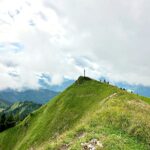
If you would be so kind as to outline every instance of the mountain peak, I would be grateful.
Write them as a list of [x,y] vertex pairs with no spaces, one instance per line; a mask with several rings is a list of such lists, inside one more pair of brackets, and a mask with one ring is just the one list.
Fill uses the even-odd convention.
[[91,78],[82,76],[78,76],[80,77],[76,80],[76,83],[81,84],[86,81],[88,81],[93,80]]
[[31,114],[20,123],[16,126],[4,132],[0,133],[0,149],[10,150],[9,149],[15,150],[38,149],[84,149],[84,145],[92,145],[93,141],[100,141],[100,144],[104,146],[104,148],[99,147],[97,148],[95,142],[93,143],[95,149],[101,149],[111,150],[113,145],[113,149],[128,149],[145,150],[149,149],[150,133],[150,119],[150,115],[149,107],[150,99],[136,95],[120,89],[114,86],[109,85],[104,83],[104,84],[88,77],[80,76],[76,81],[75,86],[74,84],[45,105],[44,105],[39,109]]

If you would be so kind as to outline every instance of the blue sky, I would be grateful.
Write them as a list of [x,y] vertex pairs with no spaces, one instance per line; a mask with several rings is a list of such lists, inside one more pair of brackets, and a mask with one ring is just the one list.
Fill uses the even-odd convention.
[[149,28],[150,24],[149,11],[150,2],[147,0],[97,0],[19,0],[1,0],[0,3],[0,89],[11,88],[17,89],[28,88],[39,88],[39,81],[44,74],[51,79],[48,84],[53,85],[58,85],[62,83],[64,79],[76,79],[78,76],[83,74],[83,69],[85,68],[88,76],[98,79],[102,76],[104,76],[115,82],[122,81],[134,84],[142,84],[150,87],[150,63],[149,59],[150,53],[150,30]]

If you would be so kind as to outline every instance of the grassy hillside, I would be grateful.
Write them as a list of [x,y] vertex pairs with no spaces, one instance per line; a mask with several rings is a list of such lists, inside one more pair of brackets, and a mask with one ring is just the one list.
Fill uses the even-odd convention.
[[75,150],[82,149],[82,145],[91,141],[91,139],[97,139],[101,144],[101,148],[97,146],[97,149],[112,150],[112,149],[117,150],[146,150],[150,149],[150,99],[135,95],[119,89],[116,87],[87,78],[80,77],[73,85],[60,94],[47,104],[43,106],[38,110],[28,116],[25,120],[15,127],[1,133],[0,134],[0,149],[5,150],[21,150],[34,149],[61,150],[70,149]]
[[27,101],[23,101],[25,102],[17,102],[6,108],[3,112],[4,113],[7,115],[8,113],[8,115],[11,114],[15,116],[16,115],[18,115],[21,120],[26,116],[32,112],[42,106],[40,105],[42,104],[38,104],[33,102]]
[[32,102],[26,101],[24,102],[17,102],[11,105],[12,106],[6,106],[8,107],[4,108],[3,109],[0,113],[0,132],[1,132],[16,125],[31,113],[36,110],[40,107],[41,107],[41,104],[39,104]]

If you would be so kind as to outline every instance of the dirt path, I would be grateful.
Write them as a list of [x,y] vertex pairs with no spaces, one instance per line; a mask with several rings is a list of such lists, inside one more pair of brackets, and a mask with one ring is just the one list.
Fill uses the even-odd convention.
[[103,99],[100,104],[104,104],[105,103],[110,99],[116,96],[117,94],[118,93],[114,93],[109,96]]

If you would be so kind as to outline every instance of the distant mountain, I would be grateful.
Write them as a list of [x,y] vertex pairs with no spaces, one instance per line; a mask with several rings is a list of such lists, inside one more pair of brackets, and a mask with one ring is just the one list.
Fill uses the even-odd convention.
[[5,109],[9,106],[10,106],[11,103],[7,101],[0,99],[0,112]]
[[39,104],[32,102],[26,101],[24,102],[17,102],[6,108],[2,108],[4,109],[0,112],[0,132],[1,132],[16,125],[21,121],[27,116],[34,111],[40,107],[41,107],[41,104]]
[[64,82],[62,84],[58,85],[54,85],[50,87],[51,90],[59,92],[60,91],[64,91],[64,90],[75,82],[74,80],[64,79]]
[[40,104],[38,104],[33,102],[27,101],[23,101],[25,102],[16,102],[4,110],[3,113],[5,113],[7,115],[12,114],[14,116],[18,115],[20,119],[20,120],[24,119],[27,115],[37,109],[42,105]]
[[51,80],[48,78],[50,77],[44,76],[44,80],[43,78],[39,80],[39,84],[41,85],[41,88],[46,89],[52,90],[53,91],[57,91],[58,92],[63,91],[68,87],[75,82],[75,80],[67,79],[65,78],[63,82],[64,83],[62,83],[59,85],[53,85],[47,84],[49,83],[45,81],[49,80],[47,81]]
[[9,89],[1,91],[0,92],[0,99],[4,99],[9,102],[12,103],[19,101],[31,101],[41,104],[43,104],[47,102],[59,93],[57,92],[55,92],[51,90],[47,89],[31,90],[18,91]]

